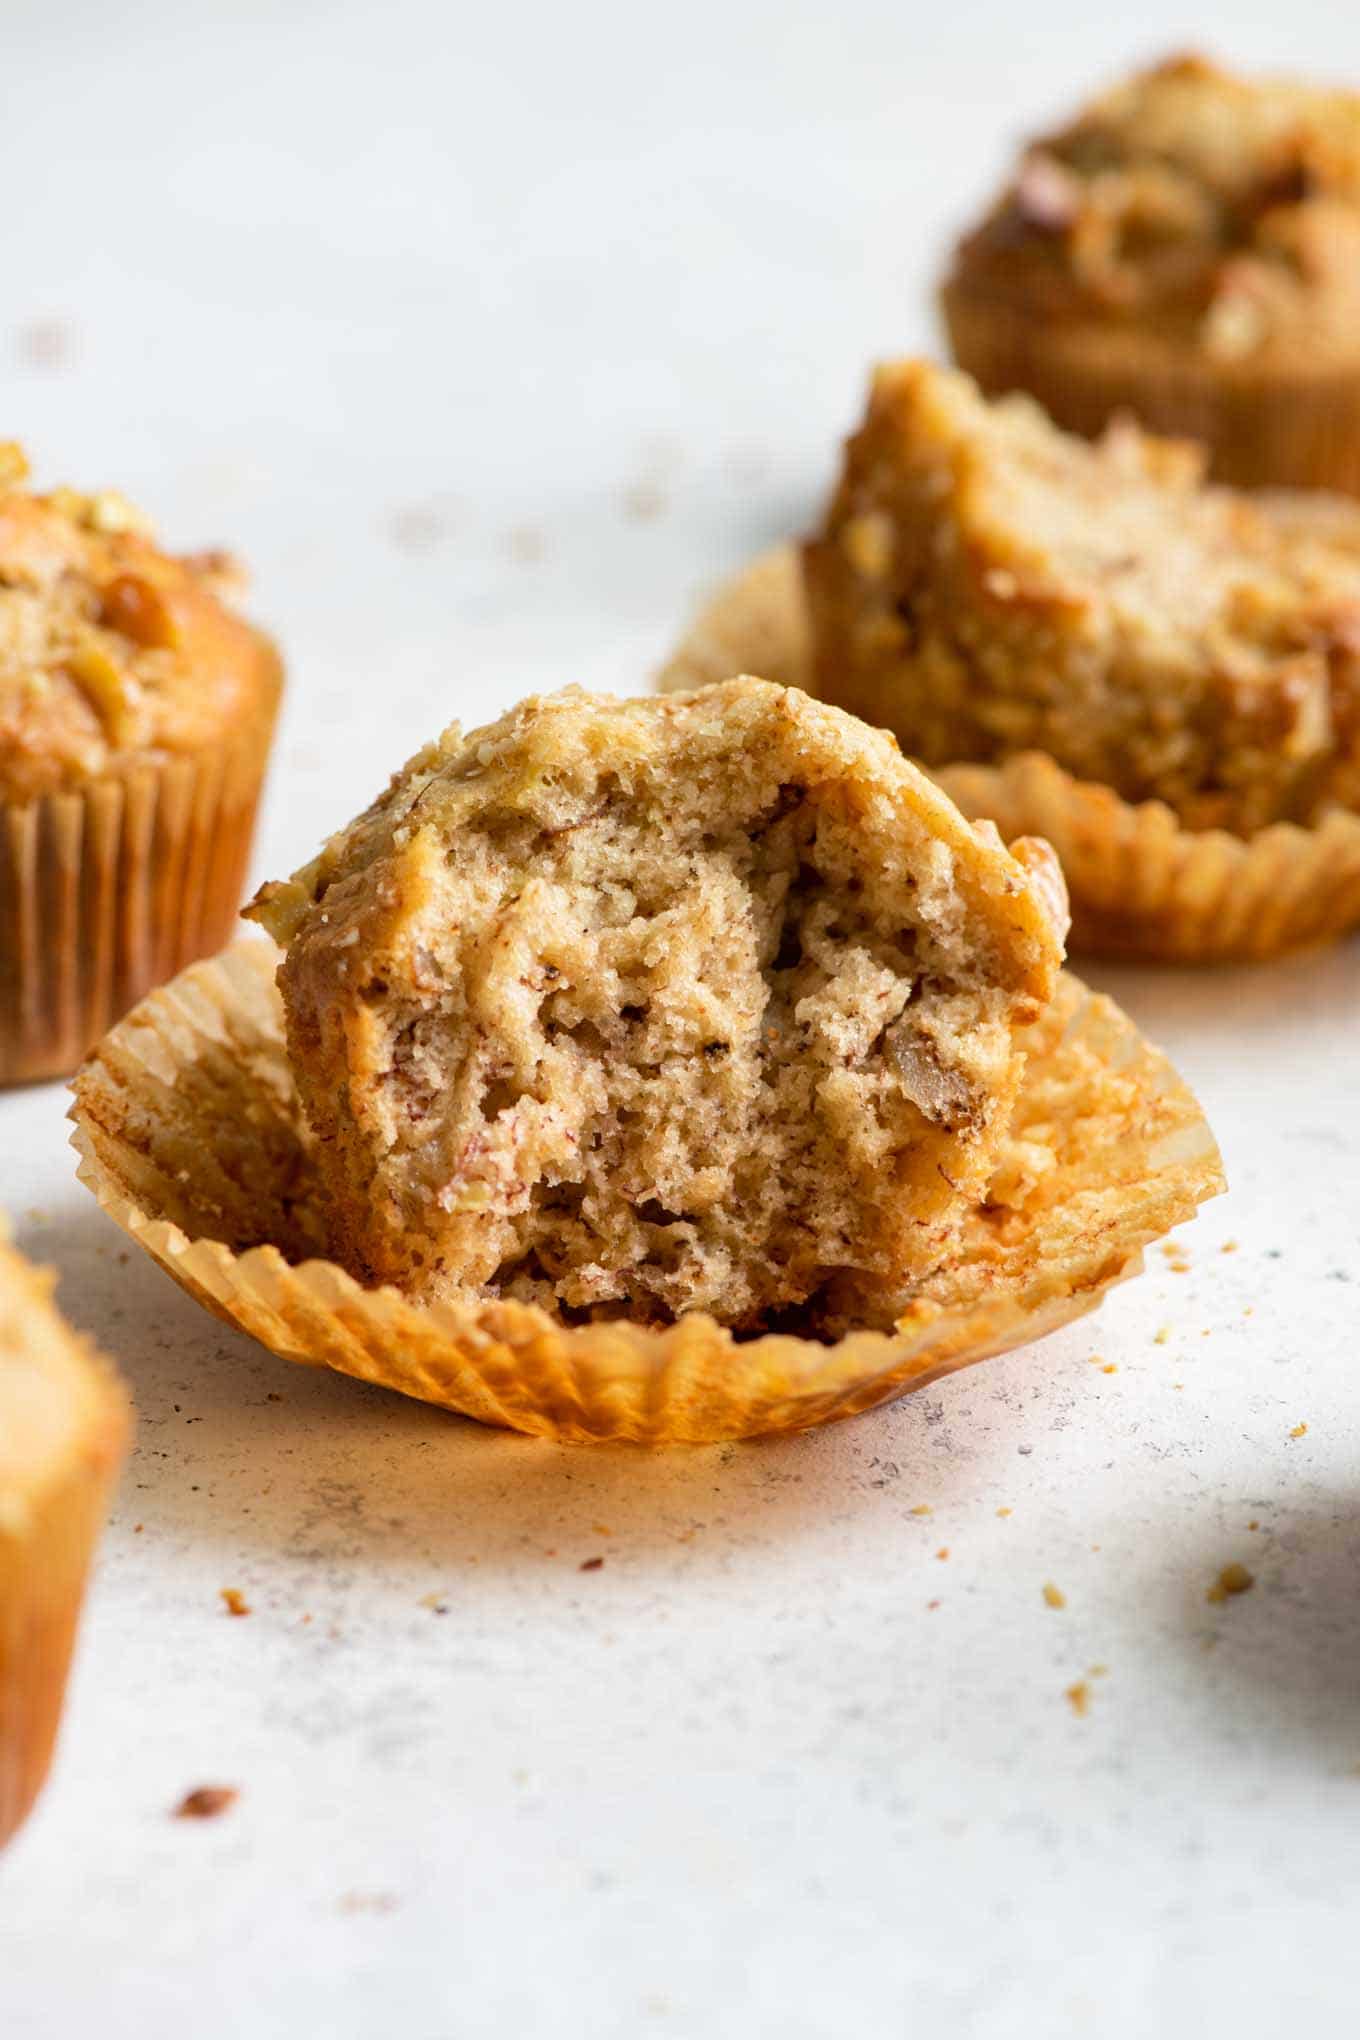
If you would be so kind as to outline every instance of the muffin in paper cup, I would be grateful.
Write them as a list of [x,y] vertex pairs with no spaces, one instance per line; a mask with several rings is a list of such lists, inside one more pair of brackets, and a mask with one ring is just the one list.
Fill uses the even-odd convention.
[[282,667],[272,643],[231,608],[236,570],[224,554],[173,558],[156,547],[140,514],[113,494],[29,493],[17,449],[0,450],[0,1085],[69,1074],[88,1047],[147,989],[225,942],[241,899],[253,828],[281,691]]
[[1072,118],[1028,144],[987,213],[958,245],[940,301],[955,360],[992,396],[1023,389],[1067,429],[1097,438],[1114,415],[1127,412],[1158,432],[1194,438],[1209,449],[1216,478],[1243,487],[1281,485],[1360,492],[1360,187],[1354,138],[1360,122],[1360,95],[1281,77],[1244,78],[1191,53],[1163,60],[1099,93]]
[[[1191,830],[1162,801],[1128,802],[1106,786],[1078,780],[1045,753],[1024,752],[998,765],[957,764],[926,769],[970,819],[991,818],[1005,839],[1032,834],[1046,837],[1057,853],[1067,881],[1072,911],[1071,951],[1101,957],[1201,963],[1261,960],[1342,936],[1360,927],[1360,814],[1335,809],[1314,826],[1277,822],[1246,839],[1222,830]],[[756,672],[785,684],[813,689],[811,636],[798,546],[792,543],[770,550],[724,583],[698,614],[658,677],[664,692],[693,688],[736,672]],[[1309,520],[1307,505],[1282,496],[1278,500],[1301,525]]]
[[47,1774],[58,1729],[71,1653],[89,1566],[126,1445],[129,1427],[128,1401],[114,1370],[90,1344],[69,1331],[50,1299],[50,1279],[24,1262],[0,1227],[0,1848],[28,1814]]
[[1115,1005],[1064,973],[1052,1005],[1024,1036],[1028,1057],[1019,1103],[985,1202],[966,1221],[957,1251],[923,1283],[892,1332],[854,1332],[833,1344],[780,1333],[738,1338],[701,1312],[662,1327],[617,1321],[568,1326],[534,1304],[414,1305],[392,1287],[366,1288],[325,1255],[326,1222],[287,1056],[273,945],[246,940],[148,996],[99,1046],[76,1078],[72,1114],[80,1177],[113,1219],[207,1309],[286,1358],[329,1367],[500,1426],[571,1440],[704,1441],[796,1430],[871,1408],[970,1363],[1030,1342],[1093,1309],[1111,1286],[1140,1269],[1143,1249],[1224,1187],[1218,1150],[1198,1105],[1174,1071]]

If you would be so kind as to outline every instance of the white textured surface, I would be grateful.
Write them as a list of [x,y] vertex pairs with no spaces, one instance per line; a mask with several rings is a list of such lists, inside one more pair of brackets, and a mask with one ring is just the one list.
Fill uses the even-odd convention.
[[[492,1434],[345,1381],[295,1370],[220,1329],[123,1245],[74,1183],[58,1087],[0,1098],[1,1191],[28,1249],[60,1266],[64,1306],[116,1353],[137,1394],[140,1434],[93,1593],[53,1784],[0,1871],[0,2031],[10,2040],[508,2035],[569,2040],[902,2033],[924,2040],[1353,2033],[1360,1990],[1360,1399],[1356,1394],[1360,948],[1251,974],[1106,978],[1199,1086],[1222,1137],[1234,1191],[1188,1232],[1189,1272],[1157,1265],[1088,1325],[851,1425],[792,1442],[658,1455],[564,1449]],[[950,228],[981,195],[1010,138],[1127,56],[1186,38],[1180,12],[1157,0],[1113,40],[1089,8],[729,7],[551,7],[78,5],[6,8],[4,427],[28,438],[46,476],[122,483],[185,545],[226,538],[248,555],[294,674],[258,870],[288,869],[436,724],[569,679],[636,687],[698,586],[809,515],[873,355],[925,339],[923,291]],[[1360,69],[1360,25],[1309,1],[1232,10],[1232,47],[1254,58]],[[169,1807],[200,1783],[241,1788],[217,1823],[174,1822]],[[1228,1560],[1251,1566],[1255,1590],[1218,1607],[1204,1593]],[[221,1587],[245,1591],[249,1619],[224,1614]],[[1085,1719],[1063,1696],[1089,1678]]]

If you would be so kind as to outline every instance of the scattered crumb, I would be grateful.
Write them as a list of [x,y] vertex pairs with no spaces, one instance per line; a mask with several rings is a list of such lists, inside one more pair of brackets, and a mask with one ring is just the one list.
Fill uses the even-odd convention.
[[1066,1608],[1067,1604],[1066,1597],[1060,1589],[1052,1582],[1046,1582],[1042,1589],[1042,1597],[1047,1607],[1057,1610]]
[[1307,1434],[1308,1426],[1306,1422],[1301,1422],[1289,1432],[1289,1437],[1295,1440]]
[[369,1893],[353,1891],[342,1894],[338,1902],[338,1910],[345,1914],[387,1914],[396,1910],[400,1902],[395,1894],[384,1892]]
[[71,365],[76,353],[75,330],[69,322],[60,317],[48,315],[29,319],[16,328],[14,336],[15,353],[22,364],[31,368],[49,371],[61,370]]
[[622,502],[625,516],[637,521],[651,521],[661,516],[667,506],[667,499],[664,491],[656,482],[638,481],[624,491]]
[[936,1598],[928,1601],[926,1605],[928,1610],[932,1611],[937,1609],[942,1605],[940,1599]]
[[1220,1250],[1221,1254],[1231,1254],[1239,1251],[1239,1244],[1238,1240],[1234,1238],[1230,1238],[1221,1245]]
[[913,1505],[909,1513],[915,1516],[926,1517],[932,1515],[932,1510],[930,1505],[923,1504]]
[[1090,1687],[1084,1679],[1068,1687],[1065,1691],[1065,1696],[1076,1715],[1080,1718],[1085,1718],[1089,1711],[1091,1696]]
[[1259,1519],[1252,1519],[1247,1526],[1248,1530],[1254,1532],[1259,1530]]
[[435,503],[415,503],[394,509],[388,519],[388,535],[398,550],[411,555],[423,555],[434,551],[448,534],[449,520],[447,513]]
[[582,1562],[578,1569],[582,1572],[592,1572],[603,1568],[605,1561],[603,1555],[596,1555]]
[[530,526],[520,526],[511,529],[506,536],[506,547],[512,559],[521,564],[536,564],[545,557],[547,549],[546,539],[542,532]]
[[1108,1362],[1102,1365],[1102,1373],[1109,1375],[1118,1371],[1118,1363]]
[[1235,1597],[1244,1593],[1254,1585],[1254,1575],[1239,1562],[1232,1562],[1223,1568],[1215,1581],[1206,1592],[1206,1599],[1213,1604],[1221,1604],[1231,1597]]
[[940,1547],[935,1554],[937,1560],[943,1561],[948,1560],[950,1553],[949,1547]]
[[1103,1366],[1103,1356],[1097,1354],[1089,1356],[1089,1364],[1096,1366]]
[[1013,1512],[1011,1508],[1007,1506],[997,1507],[996,1514],[998,1518],[1008,1518]]
[[1244,1318],[1254,1315],[1254,1306],[1248,1304],[1244,1309],[1242,1314]]
[[224,1603],[228,1614],[234,1617],[246,1617],[252,1612],[243,1592],[239,1588],[229,1587],[220,1589],[220,1597]]
[[144,1524],[141,1522],[137,1522],[133,1527],[133,1534],[141,1534],[144,1529]]
[[1176,1382],[1172,1384],[1172,1389],[1179,1391],[1183,1390],[1184,1384],[1180,1382]]
[[238,1788],[222,1786],[203,1786],[188,1792],[174,1809],[173,1817],[183,1819],[211,1819],[220,1816],[234,1804],[239,1796]]
[[1171,1327],[1163,1325],[1157,1331],[1154,1335],[1154,1343],[1158,1345],[1164,1345],[1169,1341]]
[[439,1592],[430,1592],[420,1598],[419,1605],[438,1615],[448,1614],[448,1603]]

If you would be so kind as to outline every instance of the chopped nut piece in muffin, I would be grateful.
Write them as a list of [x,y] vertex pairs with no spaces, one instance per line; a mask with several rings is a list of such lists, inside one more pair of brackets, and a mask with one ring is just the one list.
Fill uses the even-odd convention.
[[1071,123],[1032,145],[984,222],[962,242],[942,298],[956,356],[990,393],[1027,389],[1061,424],[1094,436],[1119,408],[1130,408],[1151,428],[1203,438],[1221,478],[1249,484],[1336,486],[1360,492],[1360,94],[1277,79],[1244,80],[1192,55],[1167,60],[1099,97]]
[[1336,501],[1312,517],[1286,496],[1275,508],[1204,483],[1196,450],[1119,423],[1095,446],[1057,431],[1028,398],[987,403],[967,377],[916,360],[880,368],[822,533],[804,552],[816,693],[894,731],[906,750],[933,768],[1042,751],[1077,778],[1112,789],[1127,801],[1164,800],[1190,829],[1223,828],[1244,837],[1282,819],[1311,825],[1330,809],[1360,809],[1360,513]]
[[994,1165],[1022,1068],[1013,1033],[1050,999],[1060,955],[1061,886],[1044,845],[1010,855],[990,828],[972,829],[885,736],[794,691],[744,678],[689,696],[626,702],[569,692],[523,703],[496,725],[464,737],[455,727],[411,761],[383,796],[291,883],[267,887],[252,911],[288,950],[280,972],[292,1063],[329,1195],[335,1250],[355,1272],[428,1302],[482,1296],[537,1303],[571,1322],[619,1315],[656,1323],[699,1309],[737,1330],[891,1325],[909,1284],[938,1262]]

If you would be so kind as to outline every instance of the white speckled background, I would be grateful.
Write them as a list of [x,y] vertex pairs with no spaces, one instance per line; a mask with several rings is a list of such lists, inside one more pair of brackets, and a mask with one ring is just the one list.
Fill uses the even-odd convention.
[[[136,1392],[140,1431],[91,1600],[53,1783],[0,1870],[0,2031],[7,2040],[284,2040],[910,2035],[915,2040],[1351,2035],[1360,2003],[1360,1401],[1356,1380],[1360,1261],[1360,946],[1274,969],[1221,975],[1101,974],[1200,1087],[1222,1139],[1234,1189],[1184,1234],[1189,1270],[1156,1265],[1087,1325],[822,1436],[664,1455],[558,1448],[492,1433],[343,1380],[294,1369],[222,1330],[124,1245],[74,1182],[59,1086],[0,1097],[0,1190],[28,1250],[60,1267],[63,1304],[117,1356]],[[1076,5],[634,6],[236,5],[11,0],[0,17],[5,90],[0,425],[28,439],[44,477],[123,484],[181,545],[228,539],[256,565],[256,604],[290,651],[293,685],[257,862],[260,875],[290,868],[437,724],[567,680],[638,687],[698,588],[811,513],[873,356],[926,340],[925,289],[949,232],[983,196],[1012,139],[1120,62],[1196,36],[1247,58],[1360,73],[1360,19],[1320,0],[1183,12],[1158,0],[1117,31]],[[197,1784],[240,1788],[216,1823],[175,1822],[169,1809]],[[1253,1591],[1215,1607],[1205,1591],[1229,1560],[1256,1574]]]

